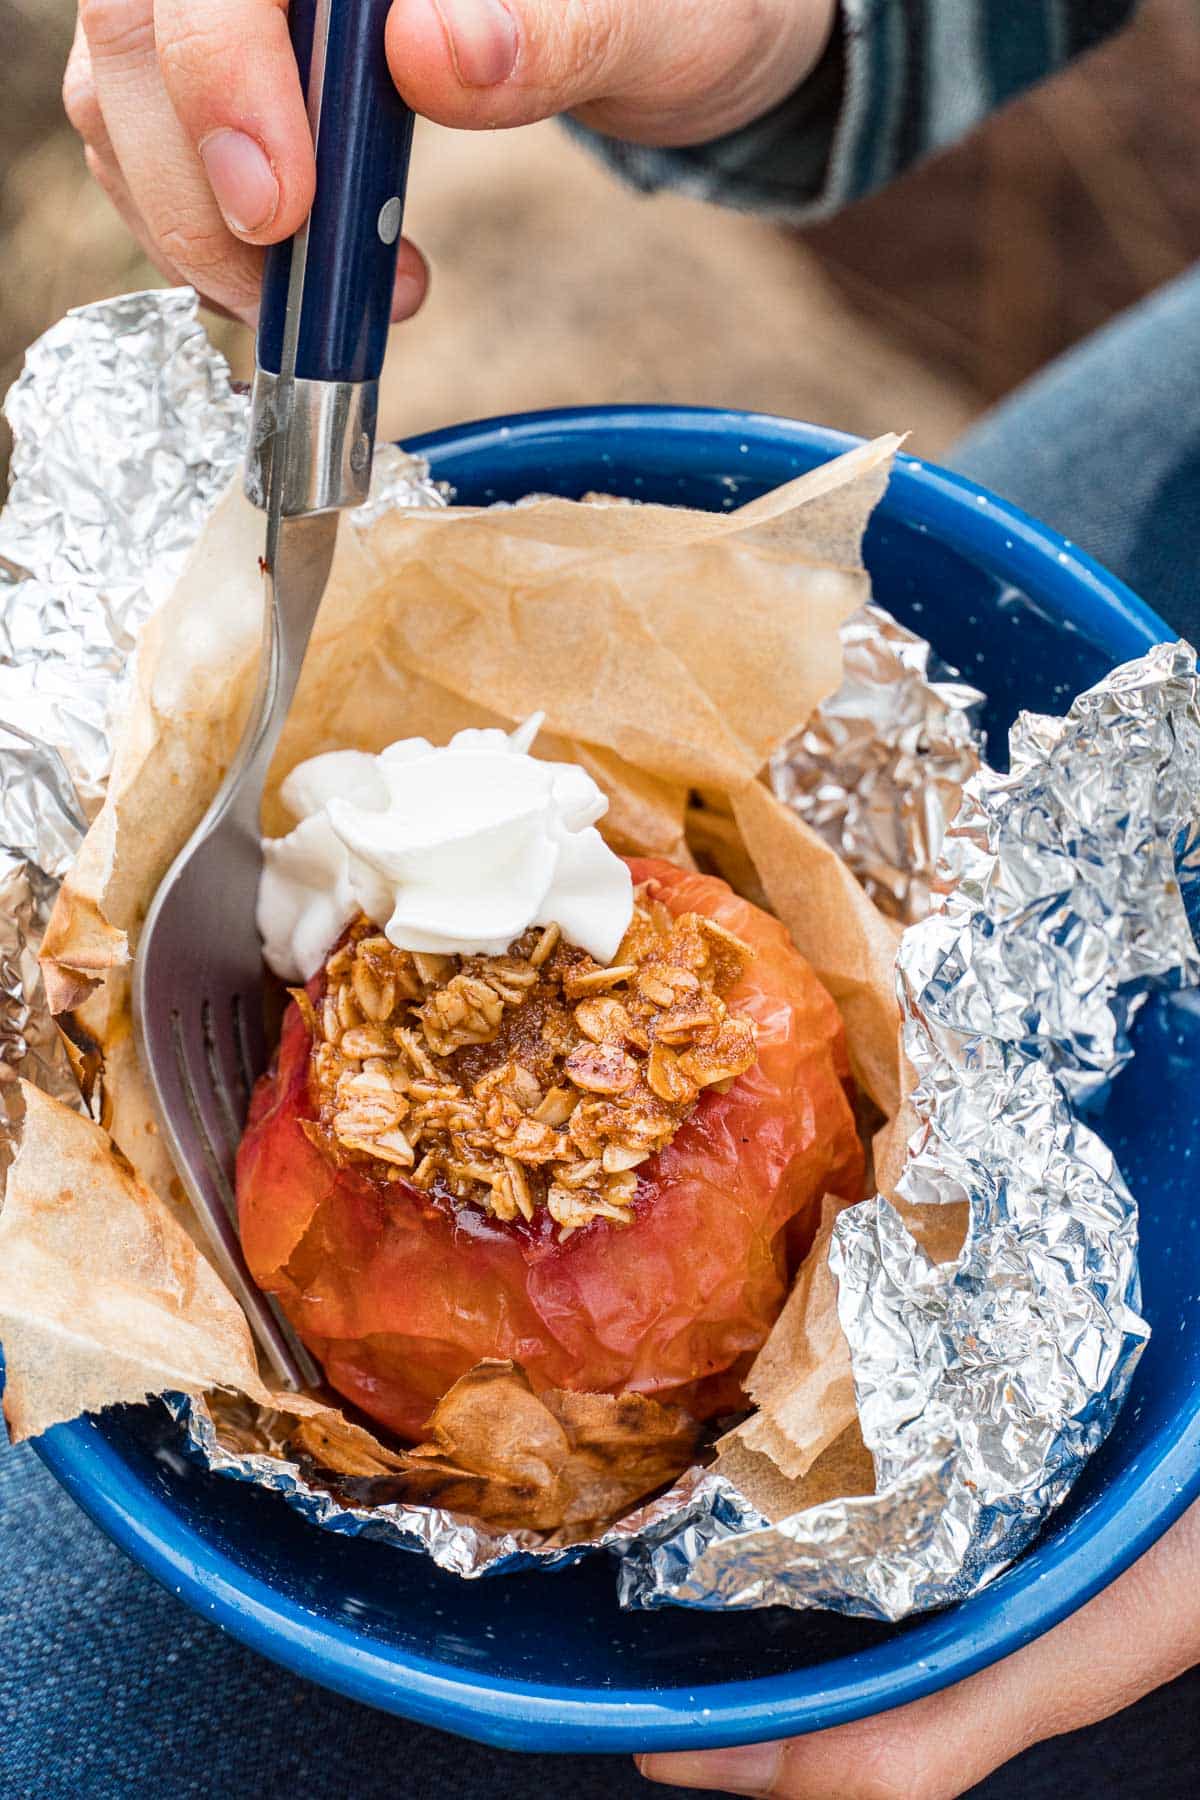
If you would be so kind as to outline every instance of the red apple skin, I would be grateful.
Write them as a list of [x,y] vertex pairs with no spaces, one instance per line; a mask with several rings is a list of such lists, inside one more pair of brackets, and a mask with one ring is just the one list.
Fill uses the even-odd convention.
[[643,1166],[630,1226],[595,1220],[562,1242],[547,1215],[511,1224],[330,1161],[301,1128],[315,1114],[309,1088],[310,1037],[298,1007],[288,1008],[276,1067],[258,1084],[237,1165],[241,1238],[254,1277],[280,1304],[338,1392],[402,1438],[417,1440],[435,1404],[452,1382],[485,1357],[512,1358],[536,1388],[643,1392],[708,1418],[740,1405],[740,1380],[780,1311],[789,1276],[786,1245],[807,1244],[825,1192],[857,1198],[865,1163],[853,1116],[843,1030],[833,1002],[778,921],[733,893],[724,882],[659,861],[631,859],[630,870],[672,913],[705,912],[757,952],[726,1002],[758,1024],[759,1061],[724,1093],[706,1090],[668,1148]]

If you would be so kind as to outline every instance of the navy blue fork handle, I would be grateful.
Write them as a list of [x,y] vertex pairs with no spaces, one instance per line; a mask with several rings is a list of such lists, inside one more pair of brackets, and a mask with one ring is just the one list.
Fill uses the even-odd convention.
[[[391,0],[291,0],[290,28],[305,92],[309,90],[318,30],[325,44],[317,151],[316,198],[311,218],[295,375],[302,381],[356,383],[377,381],[384,362],[414,118],[396,91],[385,57],[385,25]],[[258,344],[258,367],[274,375],[280,374],[293,247],[291,242],[269,250],[264,280]]]

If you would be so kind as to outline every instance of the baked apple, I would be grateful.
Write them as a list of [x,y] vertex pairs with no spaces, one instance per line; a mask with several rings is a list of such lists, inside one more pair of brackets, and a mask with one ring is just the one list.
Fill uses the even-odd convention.
[[635,912],[614,961],[606,966],[567,942],[554,924],[526,931],[503,956],[426,954],[396,949],[376,926],[359,917],[287,1009],[277,1063],[259,1084],[237,1162],[241,1238],[254,1279],[274,1296],[339,1393],[400,1437],[415,1440],[450,1384],[485,1359],[511,1359],[537,1391],[633,1392],[680,1404],[699,1420],[739,1407],[742,1375],[770,1332],[825,1193],[857,1198],[864,1178],[841,1025],[835,1005],[778,921],[715,879],[659,861],[631,860]]

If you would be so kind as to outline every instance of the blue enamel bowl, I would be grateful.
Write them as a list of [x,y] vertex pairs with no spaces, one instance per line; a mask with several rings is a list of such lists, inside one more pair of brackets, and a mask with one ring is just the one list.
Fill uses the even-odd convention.
[[[181,1458],[161,1408],[132,1408],[55,1429],[38,1446],[49,1467],[101,1527],[164,1585],[242,1641],[295,1671],[371,1705],[507,1748],[566,1751],[674,1749],[745,1742],[825,1727],[906,1702],[972,1673],[1049,1629],[1130,1565],[1200,1491],[1200,1226],[1193,1196],[1200,1162],[1200,996],[1186,994],[1147,1005],[1137,1024],[1137,1057],[1115,1086],[1100,1124],[1141,1204],[1145,1306],[1154,1333],[1115,1431],[1028,1555],[971,1601],[901,1626],[778,1610],[727,1616],[679,1610],[625,1616],[616,1608],[612,1565],[598,1557],[568,1571],[463,1583],[417,1556],[312,1529],[273,1497],[200,1472]],[[1165,625],[1116,580],[1055,535],[967,482],[903,456],[866,542],[877,598],[987,691],[994,752],[1019,707],[1055,712],[1112,666],[1167,636]],[[467,503],[513,500],[533,490],[575,495],[592,490],[711,509],[734,506],[849,447],[851,439],[800,424],[730,412],[615,408],[516,417],[437,432],[414,444]]]

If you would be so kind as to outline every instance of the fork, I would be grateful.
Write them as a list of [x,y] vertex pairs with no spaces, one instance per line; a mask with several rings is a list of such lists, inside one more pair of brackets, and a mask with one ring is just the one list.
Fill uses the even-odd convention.
[[160,884],[140,935],[133,968],[133,1011],[139,1049],[174,1165],[207,1234],[218,1269],[242,1306],[258,1343],[281,1382],[292,1388],[320,1386],[321,1372],[248,1271],[237,1229],[234,1162],[253,1087],[267,1063],[263,966],[255,916],[262,862],[260,813],[266,776],[295,688],[334,555],[340,512],[366,500],[373,461],[379,378],[384,360],[413,126],[390,78],[383,45],[389,0],[291,0],[290,27],[307,99],[317,161],[316,200],[308,223],[292,241],[269,253],[264,278],[246,484],[251,500],[267,509],[263,643],[258,684],[247,727],[231,768],[205,816]]

